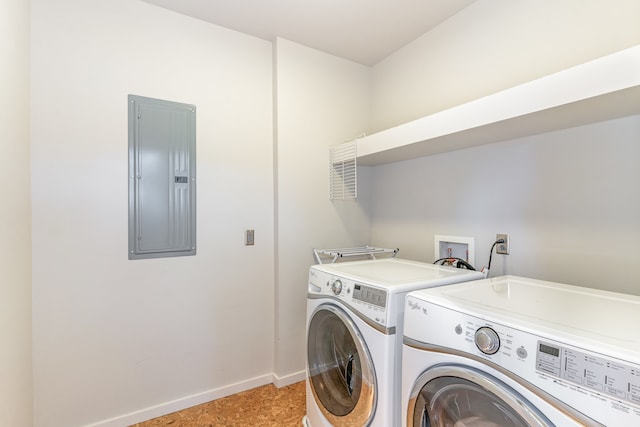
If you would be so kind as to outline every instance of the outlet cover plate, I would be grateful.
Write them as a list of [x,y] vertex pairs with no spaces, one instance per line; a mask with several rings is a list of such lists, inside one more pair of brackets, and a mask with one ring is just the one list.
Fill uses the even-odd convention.
[[509,255],[510,248],[509,235],[507,234],[497,234],[496,236],[496,240],[504,239],[504,243],[498,243],[496,246],[496,253],[498,254]]

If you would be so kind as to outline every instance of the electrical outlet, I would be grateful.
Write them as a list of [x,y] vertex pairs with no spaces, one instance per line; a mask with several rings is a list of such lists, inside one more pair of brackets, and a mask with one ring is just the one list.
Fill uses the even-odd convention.
[[497,234],[496,236],[496,240],[500,240],[502,239],[505,241],[502,243],[498,243],[496,246],[496,253],[498,254],[509,255],[510,248],[509,241],[509,235],[507,234]]

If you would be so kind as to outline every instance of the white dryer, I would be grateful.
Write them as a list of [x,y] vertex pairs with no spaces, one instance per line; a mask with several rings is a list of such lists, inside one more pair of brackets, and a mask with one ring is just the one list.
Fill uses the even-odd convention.
[[487,427],[502,426],[640,426],[640,297],[513,276],[505,276],[410,293],[406,299],[402,376],[402,399],[403,417],[408,427],[423,426]]
[[400,425],[400,377],[404,299],[408,291],[478,279],[483,276],[479,272],[393,258],[311,266],[309,273],[307,308],[307,415],[303,423],[310,427],[326,427],[367,426],[388,427]]

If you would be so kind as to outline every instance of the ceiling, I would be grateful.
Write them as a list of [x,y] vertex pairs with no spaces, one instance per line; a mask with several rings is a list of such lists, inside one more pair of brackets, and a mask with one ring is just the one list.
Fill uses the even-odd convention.
[[149,3],[221,26],[271,41],[279,37],[322,51],[369,66],[373,65],[420,36],[477,0],[142,0]]

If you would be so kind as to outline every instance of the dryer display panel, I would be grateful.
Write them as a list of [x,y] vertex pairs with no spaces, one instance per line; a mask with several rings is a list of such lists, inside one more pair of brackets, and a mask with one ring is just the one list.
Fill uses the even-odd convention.
[[378,289],[355,283],[353,293],[353,298],[357,300],[384,308],[386,307],[386,290]]
[[536,360],[536,366],[538,370],[581,386],[625,400],[636,405],[640,405],[640,371],[636,367],[614,360],[597,356],[576,350],[538,341]]

